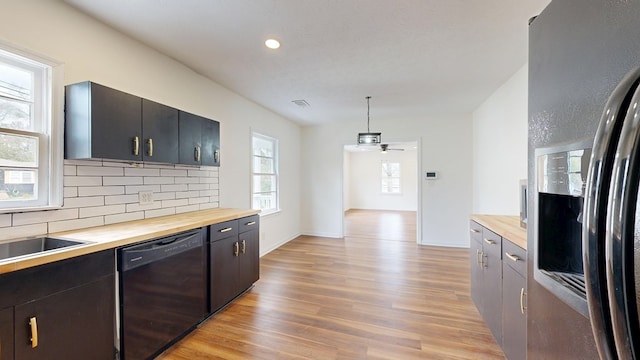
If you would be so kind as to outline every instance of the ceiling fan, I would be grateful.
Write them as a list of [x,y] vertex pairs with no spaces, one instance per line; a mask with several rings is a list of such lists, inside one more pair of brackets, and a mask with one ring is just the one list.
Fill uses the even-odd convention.
[[381,153],[385,153],[388,151],[404,151],[404,149],[400,148],[389,148],[389,145],[387,144],[380,144]]

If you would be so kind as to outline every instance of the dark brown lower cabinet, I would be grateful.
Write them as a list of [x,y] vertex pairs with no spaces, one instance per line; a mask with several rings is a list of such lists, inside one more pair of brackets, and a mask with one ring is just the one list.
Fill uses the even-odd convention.
[[113,290],[115,281],[113,276],[107,276],[95,282],[77,287],[20,305],[15,306],[15,360],[67,359],[72,360],[98,359],[110,360],[114,358],[113,350],[114,344],[113,340],[114,322],[113,317],[114,311]]
[[209,266],[210,274],[209,294],[210,304],[209,312],[214,313],[250,287],[259,279],[259,216],[255,215],[210,226],[210,245],[209,250],[210,262]]
[[13,308],[7,308],[0,311],[0,360],[6,360],[13,359],[14,333],[14,327]]
[[0,323],[0,360],[61,360],[113,360],[115,353],[114,345],[115,339],[115,252],[112,249],[0,275]]

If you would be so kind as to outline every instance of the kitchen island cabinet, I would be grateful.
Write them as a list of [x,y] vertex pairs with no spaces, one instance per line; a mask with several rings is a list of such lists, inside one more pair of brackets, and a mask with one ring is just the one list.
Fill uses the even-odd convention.
[[103,251],[98,253],[73,258],[10,273],[0,276],[0,307],[5,307],[0,316],[4,325],[0,331],[5,332],[9,327],[6,323],[10,317],[13,321],[13,353],[5,353],[5,343],[2,347],[3,355],[2,360],[11,359],[19,360],[76,359],[110,360],[114,358],[115,294],[115,260],[113,251]]
[[470,224],[471,237],[470,242],[470,259],[471,263],[470,282],[470,290],[472,299],[485,322],[497,341],[501,346],[507,359],[513,360],[526,359],[526,251],[521,245],[526,246],[526,231],[519,228],[519,218],[515,217],[473,215]]

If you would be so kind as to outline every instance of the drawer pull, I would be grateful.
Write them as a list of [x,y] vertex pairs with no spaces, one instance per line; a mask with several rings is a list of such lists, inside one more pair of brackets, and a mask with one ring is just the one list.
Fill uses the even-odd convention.
[[486,242],[488,244],[492,245],[496,243],[495,241],[490,239],[484,238],[484,242]]
[[473,233],[478,233],[481,231],[474,229],[470,229],[470,232]]
[[515,262],[521,261],[522,259],[515,255],[510,254],[507,252],[505,252],[505,255],[511,260]]
[[31,337],[30,339],[32,348],[36,348],[38,345],[38,333],[37,322],[36,317],[31,317],[29,320],[29,324],[31,333]]
[[219,230],[220,233],[224,233],[232,230],[234,228],[230,227],[225,228]]
[[525,314],[526,306],[525,308],[524,302],[524,298],[526,295],[525,289],[523,288],[521,288],[520,297],[520,309],[522,314]]
[[138,154],[139,156],[139,137],[137,136],[136,135],[133,139],[134,146],[133,151],[133,155],[137,156]]
[[250,221],[252,222],[248,222],[244,225],[248,226],[251,226],[256,224],[256,222],[254,221]]

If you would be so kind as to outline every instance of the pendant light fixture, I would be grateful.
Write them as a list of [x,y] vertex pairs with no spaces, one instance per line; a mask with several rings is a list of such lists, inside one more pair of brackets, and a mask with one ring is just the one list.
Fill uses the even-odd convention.
[[357,144],[360,145],[377,145],[381,143],[381,133],[379,132],[372,133],[369,128],[370,118],[369,116],[370,112],[370,102],[371,96],[366,96],[367,104],[367,133],[358,133]]

